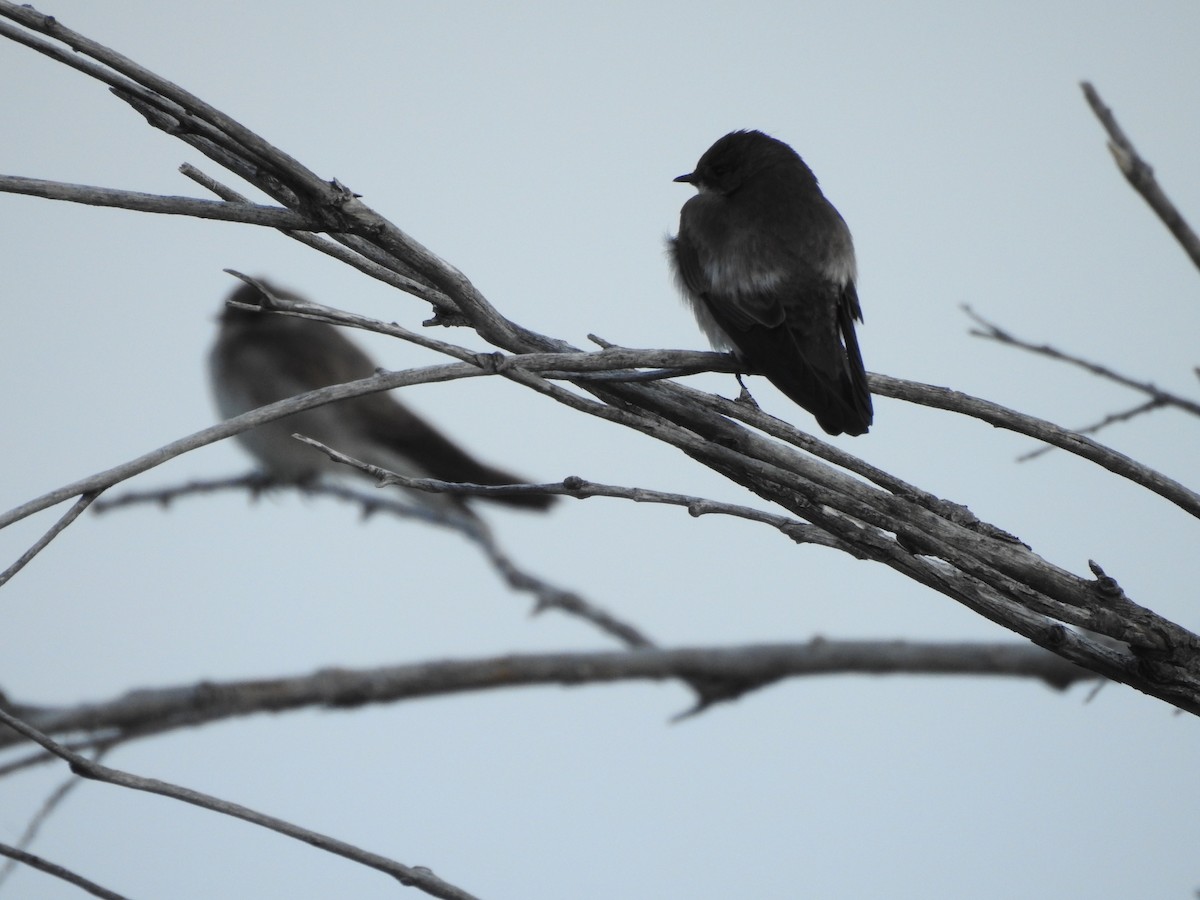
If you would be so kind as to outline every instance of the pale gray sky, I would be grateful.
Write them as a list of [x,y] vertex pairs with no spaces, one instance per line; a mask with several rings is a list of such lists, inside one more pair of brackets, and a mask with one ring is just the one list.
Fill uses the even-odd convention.
[[[813,168],[857,239],[866,365],[874,371],[951,386],[1072,426],[1136,401],[1073,371],[969,338],[962,303],[1029,338],[1051,342],[1194,396],[1200,290],[1196,271],[1116,171],[1077,82],[1092,79],[1184,213],[1199,222],[1200,7],[1193,3],[541,4],[130,2],[119,5],[57,0],[42,10],[201,95],[327,177],[336,178],[463,271],[512,319],[582,346],[589,332],[628,346],[704,346],[668,275],[663,245],[691,188],[670,183],[720,134],[759,127],[791,143]],[[895,898],[1189,898],[1200,885],[1196,721],[1121,686],[1057,694],[1037,685],[988,680],[832,678],[790,681],[678,726],[667,723],[690,699],[677,685],[526,690],[337,713],[308,712],[212,726],[120,748],[110,763],[214,793],[434,871],[485,898]],[[459,537],[310,500],[224,496],[83,518],[0,593],[0,690],[25,703],[96,701],[132,688],[507,652],[612,646],[584,625],[549,614],[534,620]],[[416,327],[428,308],[266,230],[0,196],[6,310],[0,342],[4,429],[3,509],[212,423],[203,365],[230,268],[266,275],[320,301]],[[1003,639],[1003,631],[878,566],[791,542],[757,525],[608,500],[562,503],[551,518],[487,511],[509,551],[528,568],[621,613],[669,646],[836,638]],[[878,398],[873,432],[839,445],[1016,533],[1052,562],[1079,573],[1094,558],[1140,603],[1195,629],[1200,528],[1172,506],[1063,453],[1016,465],[1030,442],[965,419]],[[260,830],[157,798],[88,783],[48,823],[34,850],[132,897],[396,897],[388,878]],[[151,128],[96,83],[14,44],[0,44],[1,172],[147,191],[202,196],[175,168],[186,159],[221,177],[215,166]],[[406,391],[405,399],[490,460],[546,480],[569,476],[756,502],[663,445],[567,411],[512,384],[479,379]],[[1194,486],[1198,421],[1165,413],[1105,433],[1106,442]],[[0,841],[13,842],[64,768],[0,780]],[[136,480],[141,488],[245,471],[249,459],[227,443],[179,459]],[[75,898],[79,892],[25,871],[8,883],[10,897]],[[54,519],[45,515],[0,534],[0,567],[9,563]],[[364,341],[392,369],[432,360],[415,348],[378,338]],[[750,385],[767,410],[812,429],[812,419],[756,378]],[[729,396],[731,377],[693,379]]]

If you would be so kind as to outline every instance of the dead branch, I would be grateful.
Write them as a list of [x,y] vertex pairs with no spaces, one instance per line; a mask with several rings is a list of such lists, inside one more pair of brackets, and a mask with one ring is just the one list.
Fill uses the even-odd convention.
[[1200,240],[1159,185],[1151,167],[1137,152],[1127,136],[1118,124],[1110,108],[1106,106],[1091,82],[1083,81],[1081,86],[1088,104],[1110,137],[1108,147],[1119,169],[1133,188],[1147,203],[1176,239],[1195,265],[1200,269]]
[[[498,363],[477,355],[472,362],[443,367],[439,379],[493,372],[570,407],[652,436],[811,524],[862,557],[876,561],[955,600],[1080,665],[1192,712],[1200,712],[1200,638],[1120,594],[1101,589],[1100,581],[1053,565],[994,525],[964,522],[953,510],[962,507],[930,508],[921,495],[864,482],[845,470],[721,414],[686,387],[672,383],[596,383],[580,377],[570,390],[521,361]],[[345,185],[321,178],[253,132],[177,86],[29,8],[1,2],[0,15],[25,27],[19,40],[110,85],[153,126],[188,143],[352,251],[421,288],[421,298],[433,305],[435,324],[468,324],[490,344],[518,357],[544,353],[577,354],[569,343],[527,329],[503,316],[464,275],[365,204]],[[884,396],[920,396],[923,403],[948,409],[967,406],[982,420],[1018,430],[1030,421],[998,406],[969,403],[956,392],[874,376],[871,387]],[[13,512],[19,514],[108,485],[154,465],[164,451],[174,456],[200,443],[179,442],[90,481],[79,482]],[[1134,461],[1101,452],[1097,443],[1044,422],[1035,428],[1128,478],[1141,472]],[[369,382],[329,389],[289,403],[317,405],[351,393],[399,386],[405,379],[379,376]],[[1194,493],[1168,480],[1156,480],[1152,488],[1194,514],[1200,506]],[[1127,651],[1067,639],[1061,623],[1076,625],[1117,640]],[[200,434],[202,444],[251,426],[245,416]],[[267,415],[286,415],[277,403]]]

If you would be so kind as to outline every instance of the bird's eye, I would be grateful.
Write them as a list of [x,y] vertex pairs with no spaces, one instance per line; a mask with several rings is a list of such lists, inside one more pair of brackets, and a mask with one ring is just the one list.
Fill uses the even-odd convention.
[[712,174],[718,177],[724,176],[726,174],[730,171],[730,166],[726,163],[717,163],[712,166]]

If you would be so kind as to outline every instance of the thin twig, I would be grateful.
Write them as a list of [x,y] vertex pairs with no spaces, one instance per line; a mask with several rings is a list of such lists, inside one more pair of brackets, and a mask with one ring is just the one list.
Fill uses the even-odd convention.
[[428,894],[447,900],[475,900],[472,895],[440,879],[425,867],[411,867],[319,833],[235,803],[164,781],[140,776],[100,764],[57,743],[40,730],[19,719],[0,708],[0,722],[67,762],[75,775],[118,786],[163,796],[246,821],[390,875],[404,885],[418,888]]
[[[535,598],[534,614],[550,609],[555,609],[585,620],[632,648],[655,647],[654,642],[634,626],[586,600],[576,592],[562,589],[521,569],[501,547],[488,528],[474,528],[466,535],[480,548],[496,570],[512,589],[532,593]],[[465,496],[508,495],[526,493],[554,493],[553,488],[547,489],[540,485],[511,485],[489,490],[487,486],[446,482],[430,479],[411,479],[353,458],[306,436],[297,434],[292,437],[325,453],[333,461],[360,471],[375,479],[379,487],[394,485],[436,493],[447,493]]]
[[1151,166],[1137,153],[1130,140],[1118,124],[1110,108],[1104,103],[1091,83],[1085,81],[1080,84],[1088,103],[1109,136],[1108,147],[1119,169],[1136,192],[1141,196],[1170,231],[1195,265],[1200,269],[1200,239],[1188,224],[1157,182]]
[[[1097,433],[1110,425],[1128,421],[1162,406],[1162,401],[1153,399],[1125,410],[1107,414],[1099,421],[1074,429],[1078,434],[1093,434]],[[1033,460],[1057,448],[1047,446],[1043,446],[1034,450],[1017,456],[1015,461],[1022,462]]]
[[167,508],[179,497],[217,493],[233,490],[239,491],[246,490],[255,498],[260,494],[278,487],[286,487],[304,491],[309,486],[303,483],[280,484],[257,470],[243,475],[211,479],[196,479],[177,485],[147,490],[132,490],[98,500],[93,506],[93,513],[100,514],[123,507],[152,504]]
[[0,588],[4,585],[50,543],[54,538],[79,517],[96,498],[100,492],[95,491],[82,494],[79,498],[63,516],[16,561],[0,574]]
[[[67,796],[82,783],[79,779],[72,777],[63,781],[46,799],[27,825],[16,845],[16,849],[23,852],[28,851],[42,826],[53,812],[59,808]],[[7,878],[16,870],[19,860],[11,856],[0,869],[0,891]],[[93,756],[94,760],[99,761],[111,748],[113,744],[109,743],[97,748]]]
[[19,194],[94,206],[111,207],[160,214],[177,215],[257,225],[292,230],[320,230],[321,226],[286,208],[265,206],[247,203],[238,204],[178,196],[161,195],[13,176],[0,175],[0,192]]
[[294,438],[323,452],[334,462],[352,467],[376,479],[380,486],[391,485],[433,493],[466,496],[506,496],[524,494],[548,494],[576,498],[605,497],[629,500],[634,502],[682,506],[693,518],[709,514],[727,515],[769,525],[797,543],[812,543],[849,552],[849,548],[820,531],[794,518],[765,512],[757,509],[696,496],[648,489],[596,483],[574,476],[552,483],[491,485],[451,482],[435,479],[404,476],[361,461],[306,436],[295,434]]
[[1200,495],[1179,482],[1165,475],[1089,438],[1042,419],[1020,413],[1003,406],[950,389],[878,375],[870,375],[870,384],[873,392],[883,396],[893,397],[933,408],[945,409],[967,415],[992,425],[1032,437],[1086,459],[1161,496],[1194,517],[1200,517]]
[[[151,729],[131,730],[110,737],[94,734],[85,737],[61,742],[67,749],[82,753],[103,751],[134,739],[147,736],[158,732]],[[58,762],[60,758],[42,748],[23,756],[0,765],[0,780],[16,773],[40,766]],[[40,707],[24,709],[14,706],[8,708],[9,712],[26,720],[43,714],[47,711],[47,707]]]
[[153,504],[166,508],[177,499],[190,496],[233,491],[248,491],[252,497],[271,491],[296,491],[306,496],[325,496],[359,505],[364,520],[379,511],[385,511],[398,518],[411,519],[438,525],[445,523],[430,516],[427,510],[382,494],[367,494],[331,481],[280,482],[258,470],[242,475],[211,479],[196,479],[181,484],[146,490],[132,490],[95,502],[93,511],[99,514],[123,507]]
[[1107,366],[1060,350],[1048,344],[1037,344],[1018,337],[981,316],[968,306],[963,306],[964,310],[981,328],[969,330],[971,335],[1021,349],[1034,354],[1070,364],[1097,376],[1145,394],[1155,401],[1155,406],[1171,406],[1200,417],[1200,403],[1163,390],[1152,383],[1139,381],[1118,373]]
[[131,490],[95,504],[93,510],[98,514],[122,507],[152,504],[167,507],[178,498],[230,491],[248,491],[252,498],[270,491],[296,491],[306,496],[325,496],[359,505],[364,520],[379,511],[385,511],[398,518],[417,521],[443,528],[474,538],[475,534],[467,528],[461,515],[448,514],[440,510],[408,503],[393,497],[368,494],[331,481],[280,481],[259,470],[242,475],[213,479],[197,479],[181,484],[139,491]]
[[[698,497],[644,489],[591,483],[574,476],[554,484],[528,484],[499,486],[462,483],[404,476],[359,460],[306,436],[295,434],[294,438],[324,453],[334,462],[349,466],[374,478],[379,486],[396,485],[410,489],[461,496],[502,496],[520,494],[550,494],[570,496],[579,499],[602,496],[685,507],[693,517],[718,513],[770,524],[797,543],[810,542],[854,552],[819,529],[788,517],[769,514],[747,507],[726,504]],[[482,531],[472,537],[512,588],[533,593],[536,598],[535,613],[548,609],[556,609],[584,619],[633,648],[650,648],[656,645],[635,627],[587,601],[577,593],[560,589],[518,568],[489,531]],[[712,694],[711,686],[695,685],[703,700]]]
[[[465,528],[462,519],[437,515],[437,511],[414,505],[383,495],[368,495],[332,481],[317,481],[309,483],[286,483],[272,482],[256,474],[231,478],[195,481],[182,485],[147,491],[127,492],[97,507],[96,512],[104,512],[117,507],[150,503],[165,506],[179,497],[229,490],[296,490],[309,496],[325,496],[353,503],[360,507],[364,518],[378,512],[386,512],[404,518],[414,518],[451,529],[468,538],[487,558],[501,577],[511,588],[534,595],[534,613],[554,608],[589,621],[630,647],[647,647],[656,645],[639,629],[589,602],[576,592],[560,588],[518,566],[500,546],[488,529]],[[338,457],[342,455],[310,439],[304,440]]]
[[19,863],[24,864],[74,885],[92,895],[110,900],[126,900],[125,896],[110,890],[62,866],[18,848],[0,842],[0,856],[8,857],[11,864]]
[[431,383],[487,374],[476,366],[462,363],[429,367],[398,373],[384,373],[354,382],[324,388],[257,409],[201,430],[127,462],[56,489],[0,515],[0,529],[63,501],[82,494],[99,492],[183,454],[285,416],[342,399],[419,383]]

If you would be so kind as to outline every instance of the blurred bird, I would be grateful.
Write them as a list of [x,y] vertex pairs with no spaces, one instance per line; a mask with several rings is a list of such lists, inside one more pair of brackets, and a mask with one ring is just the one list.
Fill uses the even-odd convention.
[[702,155],[693,172],[673,180],[694,185],[699,192],[682,207],[678,236],[668,242],[677,281],[709,341],[718,350],[729,349],[811,414],[828,434],[866,434],[874,414],[853,321],[863,319],[855,286],[856,266],[850,231],[841,216],[823,195],[814,174],[790,146],[759,131],[735,131],[719,139]]
[[[401,475],[489,485],[524,483],[524,479],[477,460],[389,394],[377,393],[334,402],[268,423],[236,436],[275,481],[305,482],[325,473],[358,471],[332,462],[325,454],[290,437],[294,433],[301,433],[352,456]],[[226,306],[220,317],[219,334],[210,355],[210,374],[217,407],[225,419],[315,389],[372,376],[378,367],[335,326],[293,316]],[[474,519],[461,496],[408,490],[407,497],[427,509]],[[476,498],[528,509],[545,510],[554,501],[551,495],[522,494]],[[262,308],[265,298],[258,288],[246,283],[235,290],[229,301]],[[281,298],[299,300],[297,296],[264,283],[268,290]]]

